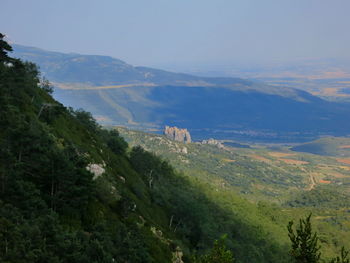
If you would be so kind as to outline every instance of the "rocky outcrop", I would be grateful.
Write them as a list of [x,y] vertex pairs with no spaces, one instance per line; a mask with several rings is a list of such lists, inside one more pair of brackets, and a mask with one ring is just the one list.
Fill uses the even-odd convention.
[[213,145],[217,146],[217,147],[222,149],[223,147],[224,149],[224,145],[219,141],[212,138],[208,139],[210,140],[204,140],[200,143],[202,144],[206,144]]
[[176,127],[172,127],[166,126],[164,132],[167,138],[177,141],[185,143],[191,143],[191,137],[189,131],[186,129],[180,129]]
[[94,175],[93,178],[93,180],[97,179],[100,176],[105,172],[104,166],[106,165],[102,164],[95,164],[91,163],[85,168]]
[[177,246],[175,250],[176,251],[171,254],[173,254],[172,263],[184,263],[182,259],[183,255],[183,253],[180,247]]
[[188,153],[188,151],[186,147],[184,147],[181,149],[181,153],[186,154]]

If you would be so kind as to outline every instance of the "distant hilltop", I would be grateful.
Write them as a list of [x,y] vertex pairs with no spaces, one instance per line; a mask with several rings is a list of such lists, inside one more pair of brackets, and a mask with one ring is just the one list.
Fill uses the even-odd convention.
[[176,127],[173,127],[165,126],[164,135],[165,133],[166,137],[172,140],[173,140],[186,143],[191,143],[191,136],[188,130],[186,129],[180,129]]
[[262,142],[303,142],[312,140],[324,135],[341,136],[348,136],[350,132],[350,108],[348,104],[326,101],[305,91],[281,86],[271,86],[260,82],[234,78],[209,78],[169,72],[157,69],[145,67],[135,67],[120,60],[104,56],[72,54],[67,54],[16,45],[14,49],[14,55],[19,58],[37,63],[40,67],[45,77],[52,81],[55,88],[53,94],[62,104],[76,108],[81,108],[91,112],[102,125],[122,125],[133,129],[162,127],[166,125],[186,127],[192,131],[191,137],[196,139],[212,137],[235,141],[240,140]]

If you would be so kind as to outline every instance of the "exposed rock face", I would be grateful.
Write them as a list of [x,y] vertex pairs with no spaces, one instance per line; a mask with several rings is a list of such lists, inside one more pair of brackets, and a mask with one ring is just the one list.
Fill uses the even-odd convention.
[[124,184],[126,182],[125,177],[121,176],[119,176],[119,178]]
[[173,254],[172,263],[184,263],[182,259],[183,255],[183,253],[180,247],[177,246],[175,252],[173,252]]
[[218,147],[219,148],[224,148],[224,145],[219,141],[212,138],[208,139],[210,140],[204,140],[200,143],[202,144],[205,144],[214,145]]
[[103,164],[90,164],[85,168],[89,171],[93,174],[94,174],[93,179],[94,180],[98,178],[100,176],[105,172],[105,170],[103,166],[105,165]]
[[187,143],[191,143],[191,138],[190,134],[187,129],[180,129],[176,127],[172,127],[166,126],[164,132],[165,135],[170,139],[181,142]]

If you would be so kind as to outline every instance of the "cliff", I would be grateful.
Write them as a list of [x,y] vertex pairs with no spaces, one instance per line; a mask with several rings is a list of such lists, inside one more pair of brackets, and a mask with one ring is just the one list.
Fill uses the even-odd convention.
[[191,137],[189,131],[186,129],[180,129],[176,127],[172,127],[166,126],[164,132],[165,135],[170,139],[181,142],[187,143],[191,143]]

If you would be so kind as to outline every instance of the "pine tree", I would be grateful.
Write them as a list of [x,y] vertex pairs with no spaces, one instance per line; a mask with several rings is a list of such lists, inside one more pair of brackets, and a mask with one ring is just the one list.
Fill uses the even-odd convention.
[[231,251],[226,247],[225,242],[226,236],[223,236],[220,240],[216,240],[213,247],[209,253],[207,254],[194,259],[194,263],[233,263],[234,261],[233,255]]
[[320,248],[318,244],[318,238],[317,233],[312,233],[311,218],[311,213],[307,218],[299,220],[299,224],[294,231],[293,226],[294,222],[290,221],[287,228],[289,233],[288,235],[292,243],[292,248],[290,252],[294,262],[299,263],[316,263],[320,262],[321,253],[319,252]]
[[350,263],[350,260],[348,256],[349,256],[349,251],[345,250],[345,249],[343,246],[341,250],[340,256],[336,256],[338,257],[332,259],[330,262],[331,263]]
[[12,51],[12,47],[4,40],[5,36],[4,34],[0,33],[0,62],[9,62],[10,60],[10,59],[7,54],[7,53]]

